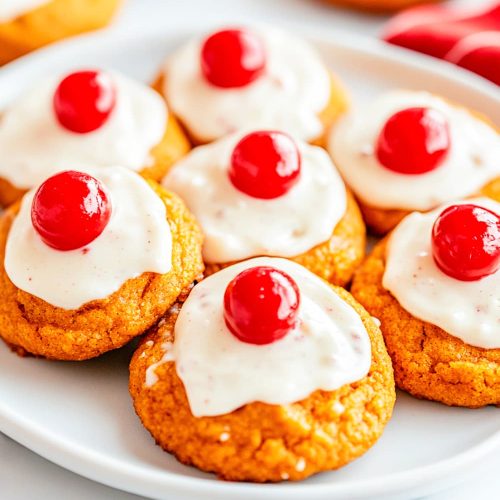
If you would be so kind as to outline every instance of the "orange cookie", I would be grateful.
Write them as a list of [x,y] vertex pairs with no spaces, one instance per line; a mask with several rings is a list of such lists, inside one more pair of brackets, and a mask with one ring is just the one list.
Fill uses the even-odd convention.
[[500,147],[500,136],[492,123],[482,115],[426,92],[396,90],[387,93],[359,109],[342,118],[332,131],[328,148],[337,167],[356,196],[368,228],[375,234],[382,235],[394,228],[404,217],[414,210],[427,211],[449,201],[475,196],[500,178],[500,168],[497,158]]
[[[63,202],[66,212],[57,221],[58,227],[65,228],[67,224],[74,224],[73,232],[56,235],[59,239],[54,240],[54,233],[40,232],[39,227],[50,227],[46,221],[33,228],[30,216],[31,199],[40,200],[31,190],[22,200],[5,211],[0,222],[0,296],[0,329],[2,338],[17,351],[60,360],[80,360],[92,358],[112,349],[120,347],[152,326],[179,297],[187,293],[195,279],[199,278],[203,270],[201,255],[201,236],[195,221],[180,200],[157,185],[123,168],[110,167],[97,174],[113,197],[112,217],[97,238],[82,247],[68,251],[51,248],[62,238],[71,239],[88,230],[85,220],[78,222],[70,201]],[[167,272],[140,272],[143,267],[151,269],[157,266]],[[64,177],[63,189],[70,189],[72,184]],[[167,225],[161,218],[161,211],[166,212]],[[38,209],[39,217],[51,217]],[[57,185],[52,192],[57,201]],[[53,179],[67,175],[58,173]]]
[[[491,404],[500,405],[500,342],[496,326],[499,320],[497,306],[500,272],[496,271],[478,280],[467,281],[448,275],[451,270],[442,271],[432,256],[427,239],[431,239],[428,227],[421,226],[431,214],[414,214],[404,219],[391,236],[379,243],[355,275],[351,292],[370,313],[379,319],[387,348],[393,362],[396,384],[416,397],[438,401],[451,405],[475,408]],[[474,233],[474,224],[469,222],[469,215],[458,213],[465,228],[459,237],[462,242]],[[450,249],[459,254],[463,247],[459,244],[453,245],[449,239],[445,239],[440,251],[452,256]],[[462,273],[468,270],[468,263],[478,258],[480,250],[476,248],[457,269]],[[494,205],[485,198],[479,198],[469,202],[490,209]],[[494,255],[495,239],[490,241],[490,258]],[[496,189],[495,201],[500,201],[500,190]],[[498,253],[499,237],[497,228],[496,244]],[[412,232],[415,226],[421,237]],[[468,201],[456,206],[468,206]]]
[[[348,107],[348,96],[341,82],[327,68],[316,52],[305,42],[279,30],[259,27],[261,28],[229,29],[214,32],[204,40],[193,40],[172,54],[153,85],[164,95],[169,105],[183,125],[193,144],[206,144],[229,134],[245,129],[266,128],[287,131],[299,138],[314,144],[325,145],[327,134],[332,124]],[[248,52],[252,57],[253,67],[245,67],[244,55]],[[234,54],[242,54],[241,59]],[[232,53],[233,59],[228,59]]]
[[108,24],[121,2],[120,0],[46,0],[32,3],[37,4],[34,9],[26,12],[15,12],[13,19],[10,14],[4,18],[0,17],[0,66],[14,59],[53,42],[88,31],[100,28]]
[[[330,305],[336,314],[346,306],[351,314],[359,315],[361,332],[371,352],[366,367],[354,377],[358,379],[332,390],[313,390],[292,402],[268,404],[251,399],[240,405],[253,389],[271,399],[276,395],[270,387],[284,394],[291,388],[280,391],[284,372],[299,379],[296,386],[307,385],[325,365],[307,358],[312,340],[306,334],[299,352],[286,337],[270,345],[253,345],[226,338],[230,333],[217,322],[193,333],[200,341],[202,351],[209,340],[223,357],[226,351],[228,358],[214,360],[206,366],[202,356],[196,366],[183,359],[183,342],[187,349],[183,316],[189,316],[189,308],[203,305],[204,300],[213,305],[212,296],[218,288],[221,274],[231,272],[231,267],[211,276],[195,287],[186,302],[171,310],[157,328],[142,340],[130,363],[130,389],[137,414],[158,445],[184,463],[215,474],[226,480],[262,482],[303,479],[315,473],[340,468],[363,454],[377,441],[391,415],[395,399],[392,369],[379,329],[363,308],[343,289],[322,284],[334,297]],[[281,259],[254,259],[233,267],[250,269],[252,265],[274,265],[280,270],[283,262],[288,262],[286,271],[298,284],[300,293],[305,294],[302,284],[293,270],[301,267]],[[197,369],[211,415],[200,415],[199,398],[192,386]],[[211,391],[220,381],[221,371],[212,374],[212,379],[206,379],[210,366],[221,367],[224,372],[221,393]],[[240,407],[221,413],[214,410],[220,402]],[[363,355],[356,361],[345,361],[344,368],[364,365]],[[198,286],[210,283],[209,293],[199,293]],[[329,356],[331,346],[320,348],[324,360]],[[206,341],[202,337],[212,334],[211,328],[218,328],[214,337]],[[287,371],[288,364],[293,362],[296,370]],[[280,349],[290,350],[282,359]],[[206,380],[213,380],[214,387],[205,385]],[[246,387],[240,386],[243,377],[247,382]],[[346,331],[341,329],[334,335],[343,335]],[[296,331],[286,335],[301,337]],[[265,308],[261,312],[263,318],[269,311]],[[197,328],[195,317],[190,328]],[[183,377],[188,373],[192,376],[191,380]],[[191,354],[199,348],[193,345]],[[317,317],[316,325],[324,320]],[[271,375],[267,367],[274,367]]]
[[[35,92],[28,92],[6,110],[0,125],[0,154],[3,159],[0,169],[0,205],[7,206],[18,199],[30,188],[56,172],[74,166],[97,166],[124,165],[153,180],[160,181],[172,164],[188,152],[190,145],[175,117],[167,109],[164,102],[158,94],[148,87],[117,73],[108,73],[100,71],[77,71],[62,78],[50,78],[39,83]],[[99,108],[96,104],[100,98],[105,104],[104,109]]]
[[293,139],[283,132],[258,130],[247,134],[235,134],[195,149],[183,159],[174,165],[163,181],[164,186],[181,197],[198,220],[205,236],[203,254],[208,274],[248,258],[265,255],[290,258],[331,283],[342,286],[349,282],[355,269],[363,259],[365,244],[365,227],[358,207],[351,193],[346,188],[324,149]]

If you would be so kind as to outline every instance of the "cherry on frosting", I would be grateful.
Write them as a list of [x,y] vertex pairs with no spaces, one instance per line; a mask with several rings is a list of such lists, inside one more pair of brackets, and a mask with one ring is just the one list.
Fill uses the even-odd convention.
[[420,174],[428,172],[438,167],[445,158],[450,148],[450,137],[449,128],[446,118],[437,110],[421,107],[413,107],[396,112],[387,120],[378,137],[376,145],[376,154],[379,162],[386,168],[402,174]]
[[97,130],[107,121],[116,104],[116,90],[112,79],[107,73],[96,71],[79,71],[66,76],[59,84],[53,96],[53,106],[56,118],[63,127],[71,132],[84,134]]
[[261,345],[271,343],[284,337],[296,325],[300,300],[299,290],[294,280],[285,272],[269,266],[258,266],[246,270],[237,275],[227,286],[224,297],[224,317],[226,325],[233,335],[243,342]]
[[259,36],[252,32],[244,29],[228,29],[213,33],[204,41],[201,51],[201,71],[208,82],[215,86],[225,88],[236,88],[246,86],[258,78],[264,70],[266,63],[266,53],[264,45]]
[[432,230],[432,249],[435,262],[444,273],[456,279],[464,281],[474,281],[495,273],[500,267],[500,216],[489,210],[472,204],[461,204],[448,207],[437,217]]
[[276,198],[283,195],[289,191],[299,179],[301,167],[301,156],[296,144],[290,136],[281,132],[269,131],[257,131],[249,134],[242,138],[233,150],[230,167],[228,172],[230,180],[235,187],[246,194],[255,198],[268,199]]
[[49,246],[58,250],[65,251],[81,248],[95,240],[104,230],[111,216],[111,203],[100,181],[91,176],[84,173],[73,171],[64,171],[49,178],[39,187],[33,199],[31,211],[31,217],[33,226],[44,242]]

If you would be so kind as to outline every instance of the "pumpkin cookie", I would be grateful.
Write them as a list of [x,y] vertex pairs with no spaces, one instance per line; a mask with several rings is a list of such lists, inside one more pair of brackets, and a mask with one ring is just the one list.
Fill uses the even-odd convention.
[[160,180],[174,161],[186,154],[190,148],[188,141],[174,117],[167,109],[163,99],[154,90],[123,75],[101,71],[85,70],[75,72],[64,77],[50,78],[38,84],[36,89],[23,95],[4,112],[0,125],[0,204],[5,206],[15,201],[27,190],[69,165],[73,168],[86,167],[105,167],[120,164],[155,180]]
[[56,41],[75,35],[100,28],[108,24],[121,2],[120,0],[25,0],[21,2],[14,0],[2,0],[0,7],[0,65],[8,62],[29,52]]
[[500,179],[500,136],[491,123],[484,117],[427,92],[405,91],[398,90],[387,93],[362,109],[353,112],[339,121],[332,131],[329,143],[329,151],[346,182],[356,196],[368,227],[376,234],[385,234],[413,210],[427,211],[447,202],[476,195],[491,182]]
[[308,142],[323,145],[331,125],[348,107],[348,98],[342,84],[327,68],[313,48],[305,42],[277,29],[261,26],[252,28],[226,29],[212,33],[204,39],[192,40],[169,57],[155,85],[165,97],[170,107],[179,118],[194,144],[204,144],[244,129],[267,128],[282,130]]
[[439,401],[445,404],[475,408],[490,404],[500,405],[500,295],[500,189],[494,200],[486,198],[477,198],[424,214],[414,213],[406,217],[397,227],[389,238],[379,243],[360,269],[356,272],[352,287],[352,293],[370,313],[379,319],[386,344],[393,363],[397,386],[417,397]]
[[62,360],[80,360],[95,357],[109,350],[120,347],[152,326],[179,297],[186,293],[203,270],[200,232],[192,217],[178,198],[152,182],[123,167],[109,167],[105,169],[81,172],[65,171],[50,178],[37,189],[28,192],[20,202],[7,209],[0,220],[0,336],[17,351]]
[[283,132],[271,131],[256,131],[246,134],[236,134],[207,145],[196,148],[172,168],[163,181],[164,186],[176,193],[184,200],[199,222],[205,237],[203,252],[208,274],[241,260],[264,255],[289,258],[303,265],[316,274],[336,285],[344,285],[349,282],[355,269],[364,256],[365,228],[356,203],[345,187],[330,159],[323,149],[292,138]]
[[261,258],[243,262],[213,274],[194,287],[186,302],[170,310],[160,325],[143,339],[130,364],[130,389],[138,416],[160,446],[183,462],[230,480],[262,482],[303,479],[317,472],[339,468],[363,454],[377,441],[391,415],[395,399],[392,368],[379,330],[372,318],[344,289],[330,286],[298,264],[283,259]]

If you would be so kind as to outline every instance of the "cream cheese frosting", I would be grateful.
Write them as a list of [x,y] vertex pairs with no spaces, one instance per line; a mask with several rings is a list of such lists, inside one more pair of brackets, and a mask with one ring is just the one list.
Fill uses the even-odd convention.
[[100,167],[119,165],[138,171],[151,163],[150,150],[160,142],[165,132],[168,114],[166,106],[160,95],[150,88],[127,77],[116,73],[111,73],[116,89],[116,105],[107,121],[97,130],[84,134],[74,133],[63,128],[58,122],[53,109],[53,94],[61,78],[51,77],[43,80],[34,89],[22,96],[8,109],[2,115],[0,121],[0,177],[4,178],[20,189],[28,189],[61,170]]
[[[437,326],[468,344],[488,349],[500,349],[500,271],[476,281],[460,281],[447,275],[439,269],[432,256],[431,235],[434,222],[445,207],[424,214],[416,212],[406,217],[396,228],[389,239],[386,256],[386,266],[383,278],[383,286],[392,293],[404,309],[417,318]],[[472,203],[500,214],[500,204],[488,198],[476,198],[459,203]]]
[[[250,260],[231,266],[210,276],[195,286],[181,309],[176,322],[174,344],[165,345],[166,352],[162,362],[175,361],[177,372],[184,385],[193,415],[197,417],[227,414],[246,404],[258,401],[270,404],[286,405],[303,399],[318,389],[330,391],[361,379],[368,373],[371,365],[371,346],[369,337],[361,319],[354,309],[340,298],[329,285],[300,265],[284,259],[264,258]],[[256,345],[242,342],[232,335],[226,326],[223,317],[223,296],[228,283],[241,272],[255,266],[271,266],[289,274],[297,283],[301,296],[298,325],[282,339],[266,345]],[[157,379],[150,373],[145,385],[153,385]]]
[[[448,201],[472,195],[488,182],[500,175],[500,136],[493,128],[471,114],[467,109],[455,106],[432,94],[425,92],[397,90],[384,94],[373,102],[342,118],[332,131],[329,142],[329,150],[346,182],[360,199],[368,205],[385,209],[428,210]],[[380,164],[375,154],[377,138],[386,121],[395,113],[411,107],[427,107],[440,111],[448,121],[451,141],[450,151],[442,164],[435,169],[424,174],[410,175],[394,172]]]
[[236,134],[195,149],[175,165],[163,180],[164,187],[178,194],[185,202],[200,224],[205,236],[203,255],[206,262],[224,263],[262,255],[288,257],[297,256],[328,240],[346,210],[346,193],[345,186],[327,154],[323,149],[298,141],[297,143],[302,160],[299,180],[287,193],[275,199],[265,200],[252,197],[238,190],[231,182],[228,175],[232,151],[243,134]]
[[201,142],[209,142],[245,128],[270,128],[282,130],[305,140],[315,139],[323,133],[323,126],[318,115],[326,107],[330,97],[331,85],[329,72],[317,53],[306,42],[278,29],[260,26],[250,28],[262,39],[267,55],[267,64],[263,75],[249,85],[239,88],[219,88],[208,83],[201,73],[200,62],[201,39],[192,40],[168,58],[164,71],[165,77],[163,91],[171,108],[182,121],[194,137]]
[[46,245],[34,228],[31,221],[31,208],[36,189],[29,191],[22,200],[20,210],[11,227],[7,240],[4,265],[7,275],[15,286],[57,307],[73,310],[91,301],[106,298],[117,290],[128,280],[147,272],[166,274],[171,268],[171,256],[172,240],[164,203],[141,176],[123,167],[109,167],[105,169],[85,169],[84,171],[102,182],[111,201],[112,211],[111,218],[104,230],[94,241],[82,248],[69,251],[60,251]]
[[17,18],[24,14],[50,2],[50,0],[0,0],[0,23],[8,22]]

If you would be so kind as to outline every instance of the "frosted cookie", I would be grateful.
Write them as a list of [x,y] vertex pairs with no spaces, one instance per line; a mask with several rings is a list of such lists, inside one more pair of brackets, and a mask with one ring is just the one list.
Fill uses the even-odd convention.
[[346,182],[356,195],[368,227],[377,234],[384,234],[394,227],[404,216],[414,210],[427,211],[447,202],[476,195],[490,183],[500,178],[500,137],[496,129],[481,116],[427,92],[405,91],[392,91],[381,96],[372,103],[352,113],[341,120],[332,132],[329,142],[329,150]]
[[391,415],[395,399],[392,369],[380,332],[373,319],[344,289],[331,286],[296,263],[279,258],[259,258],[240,263],[213,274],[194,287],[186,301],[169,311],[163,322],[142,341],[130,364],[130,389],[137,413],[158,444],[181,461],[229,480],[264,482],[303,479],[317,472],[339,468],[360,456],[377,441]]
[[112,165],[121,165],[156,180],[162,179],[171,164],[190,150],[188,142],[172,114],[168,110],[162,98],[152,89],[123,75],[113,72],[82,70],[63,76],[50,77],[40,82],[31,90],[20,96],[3,114],[0,123],[0,204],[7,205],[19,198],[24,192],[55,173],[66,168],[105,167]]
[[174,165],[163,181],[163,185],[180,196],[198,220],[205,236],[203,254],[208,274],[241,260],[264,255],[291,258],[333,284],[345,285],[364,256],[365,228],[358,208],[351,194],[346,189],[331,160],[323,149],[295,139],[283,132],[259,130],[245,134],[239,133],[195,149],[186,157]]
[[243,129],[268,128],[282,130],[308,142],[324,143],[326,133],[335,120],[347,107],[346,92],[312,47],[304,41],[278,29],[262,26],[249,28],[225,29],[214,32],[205,37],[192,40],[173,53],[168,59],[155,85],[164,95],[172,110],[179,118],[194,143],[207,143]]
[[417,397],[439,401],[449,405],[477,407],[500,402],[500,189],[494,201],[487,198],[477,198],[440,208],[428,213],[414,213],[404,218],[388,239],[379,243],[356,274],[353,282],[352,293],[379,320],[386,344],[393,363],[397,385]]
[[10,207],[0,218],[0,336],[16,350],[53,359],[76,360],[92,358],[112,349],[120,347],[152,326],[182,294],[186,294],[195,279],[199,278],[203,268],[201,257],[201,235],[192,217],[179,199],[156,184],[123,167],[109,167],[101,170],[67,171],[57,174],[26,194],[21,202]]

